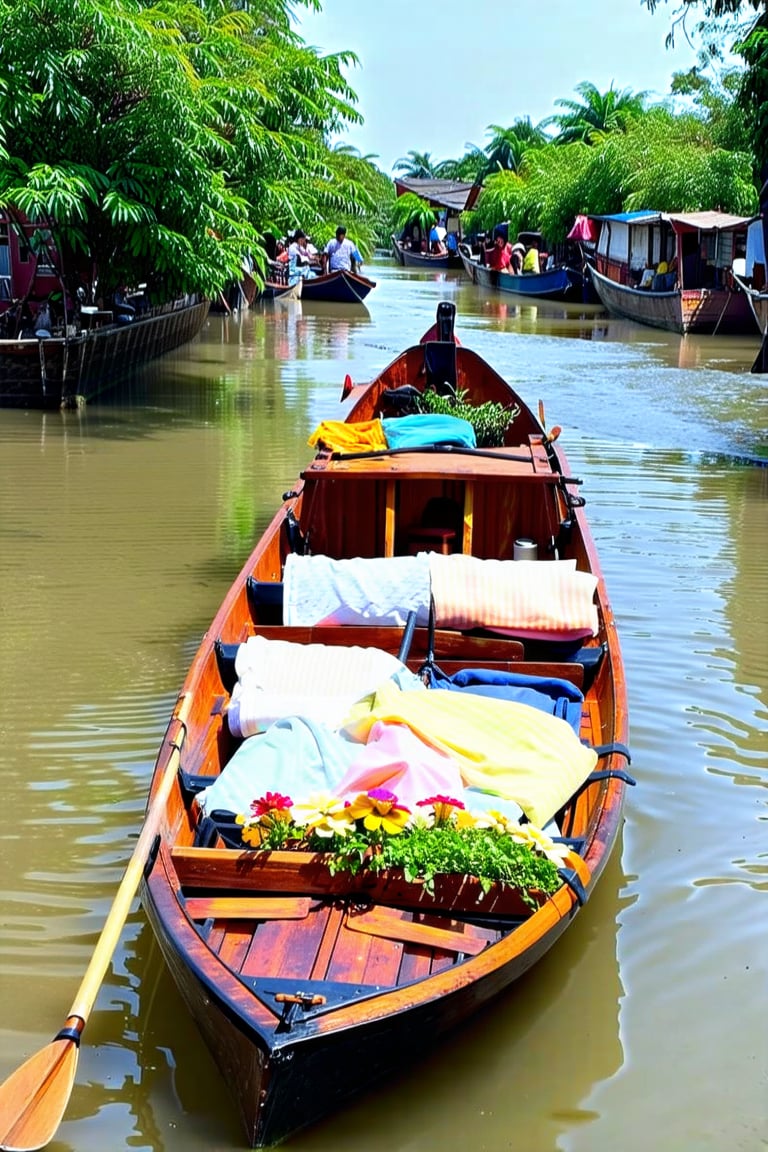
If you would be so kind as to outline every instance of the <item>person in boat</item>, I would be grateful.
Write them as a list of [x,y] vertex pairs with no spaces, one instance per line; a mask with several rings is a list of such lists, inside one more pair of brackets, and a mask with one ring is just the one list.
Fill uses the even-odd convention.
[[523,261],[522,270],[523,274],[540,274],[540,268],[539,251],[537,243],[533,242],[527,249]]
[[347,238],[345,226],[339,226],[336,231],[335,239],[329,241],[322,255],[324,273],[343,270],[357,273],[362,263],[362,257],[353,242]]
[[503,234],[499,233],[494,238],[493,247],[486,251],[486,264],[491,270],[500,271],[505,271],[509,270],[511,262],[512,254],[511,246],[505,241]]
[[521,275],[523,271],[523,265],[525,253],[525,247],[522,243],[518,242],[511,247],[510,272],[516,275]]
[[113,297],[113,305],[114,317],[117,323],[125,324],[133,321],[136,311],[134,306],[129,300],[127,286],[121,283],[116,290]]
[[459,241],[456,232],[448,232],[445,239],[445,243],[446,249],[449,255],[458,255],[458,245]]
[[447,255],[447,249],[444,243],[443,239],[445,235],[445,229],[436,222],[432,227],[430,231],[430,252],[434,255]]
[[296,283],[299,278],[311,278],[314,274],[311,267],[311,257],[307,246],[308,242],[306,234],[299,228],[295,233],[293,241],[288,249],[289,269],[289,283]]

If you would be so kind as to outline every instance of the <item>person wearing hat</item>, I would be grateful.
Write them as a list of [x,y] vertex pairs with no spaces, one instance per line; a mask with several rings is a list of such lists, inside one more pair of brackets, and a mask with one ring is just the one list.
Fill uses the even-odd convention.
[[363,262],[359,252],[353,242],[346,237],[346,230],[345,226],[339,226],[336,231],[336,237],[328,242],[322,256],[324,272],[344,270],[356,273]]
[[303,230],[299,229],[294,233],[294,238],[288,249],[289,267],[288,283],[295,284],[299,278],[308,278],[312,277],[311,264],[311,257],[307,245],[307,238]]

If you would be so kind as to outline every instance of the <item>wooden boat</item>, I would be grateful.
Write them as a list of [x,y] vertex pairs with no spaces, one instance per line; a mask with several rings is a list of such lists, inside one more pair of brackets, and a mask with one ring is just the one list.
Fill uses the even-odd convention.
[[572,299],[582,300],[583,280],[581,273],[566,266],[559,267],[538,273],[515,274],[510,272],[493,270],[480,262],[479,256],[474,254],[468,244],[460,244],[459,249],[462,264],[466,273],[474,283],[482,287],[523,296],[561,300]]
[[264,286],[259,295],[259,299],[263,301],[280,301],[287,302],[291,300],[298,300],[302,298],[302,291],[305,281],[301,277],[292,284],[273,281],[265,281]]
[[392,248],[394,257],[402,266],[429,270],[461,269],[462,265],[461,257],[458,251],[439,254],[415,250],[405,245],[401,239],[392,235]]
[[[437,446],[338,453],[321,446],[276,513],[221,605],[192,663],[158,755],[150,792],[150,814],[163,807],[151,865],[143,872],[142,903],[177,985],[231,1090],[251,1146],[271,1146],[332,1110],[351,1095],[419,1055],[528,970],[567,928],[599,877],[619,835],[628,761],[625,683],[615,624],[577,485],[555,439],[496,371],[453,338],[453,305],[440,304],[437,324],[420,343],[404,351],[369,385],[346,383],[347,429],[395,411],[426,387],[465,392],[476,403],[494,402],[518,411],[500,448]],[[232,715],[242,641],[292,643],[289,671],[296,692],[307,688],[299,666],[319,642],[321,680],[330,661],[399,653],[405,672],[485,668],[505,677],[512,672],[552,678],[584,693],[569,737],[596,768],[557,806],[556,841],[568,855],[549,896],[494,882],[486,892],[471,875],[437,874],[433,890],[397,871],[332,872],[326,853],[243,848],[232,808],[214,809],[213,788],[224,787],[243,748],[264,750],[264,738],[233,736]],[[409,610],[406,625],[328,623],[310,626],[286,624],[288,571],[312,562],[419,563],[423,547],[449,564],[514,558],[516,547],[537,547],[541,561],[504,567],[540,582],[559,572],[552,560],[573,560],[574,578],[589,580],[596,627],[588,640],[571,643],[445,626],[435,609],[423,627]],[[412,692],[401,697],[443,698],[445,692]],[[285,791],[283,775],[268,784],[272,792]]]
[[348,304],[361,303],[376,285],[375,282],[359,274],[344,270],[337,270],[325,274],[305,279],[302,288],[302,299],[311,302],[315,301]]
[[[601,303],[611,314],[679,333],[743,333],[754,331],[754,319],[744,295],[734,289],[731,277],[732,262],[745,242],[748,219],[715,212],[675,214],[642,211],[591,218],[602,225],[593,261],[588,268]],[[677,271],[665,270],[675,260]],[[663,273],[653,273],[662,265]]]
[[[395,177],[394,182],[397,197],[407,194],[418,196],[438,216],[446,234],[458,243],[462,238],[461,215],[473,208],[481,190],[481,184],[442,179],[428,178]],[[428,270],[461,269],[461,260],[458,251],[449,251],[444,254],[434,254],[428,251],[429,238],[428,233],[423,234],[421,225],[416,221],[411,221],[398,236],[392,235],[392,253],[395,260],[404,266]]]
[[84,308],[80,312],[78,331],[74,326],[71,334],[54,334],[41,338],[0,339],[0,406],[51,408],[75,405],[101,394],[117,382],[147,363],[193,339],[200,332],[209,310],[209,302],[195,297],[181,299],[138,315],[129,323],[115,322],[113,313]]

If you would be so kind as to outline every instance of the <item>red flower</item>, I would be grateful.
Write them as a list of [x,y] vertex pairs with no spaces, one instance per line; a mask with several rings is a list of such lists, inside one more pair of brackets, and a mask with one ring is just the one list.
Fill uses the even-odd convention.
[[257,818],[268,814],[272,812],[281,812],[290,809],[293,805],[291,798],[275,792],[268,792],[262,797],[254,800],[251,804],[251,812]]
[[417,806],[432,806],[434,823],[436,826],[445,825],[449,823],[455,810],[464,810],[465,806],[462,801],[451,797],[441,795],[437,795],[417,802]]

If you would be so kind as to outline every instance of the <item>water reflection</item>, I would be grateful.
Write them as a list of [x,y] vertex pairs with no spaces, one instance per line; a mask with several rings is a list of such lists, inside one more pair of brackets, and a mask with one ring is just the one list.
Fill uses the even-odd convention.
[[[162,725],[195,647],[250,546],[307,459],[306,437],[318,419],[337,414],[343,376],[365,381],[431,325],[440,299],[457,301],[459,336],[536,401],[540,396],[579,477],[620,630],[630,696],[632,768],[640,783],[629,794],[623,843],[588,905],[553,951],[519,984],[426,1062],[292,1143],[303,1150],[505,1148],[520,1135],[534,1152],[644,1152],[648,1148],[733,1152],[735,1134],[749,1152],[764,1138],[768,960],[764,946],[765,806],[768,783],[768,470],[742,464],[766,449],[765,382],[748,374],[755,348],[737,337],[684,339],[566,307],[537,305],[536,323],[451,273],[440,279],[377,267],[366,315],[323,315],[301,305],[210,319],[199,341],[164,358],[136,385],[75,413],[0,412],[0,757],[6,816],[0,831],[0,1077],[49,1040],[71,1001],[134,843]],[[243,1146],[226,1092],[137,912],[132,917],[86,1032],[72,1105],[55,1148],[135,1148],[174,1152]]]

